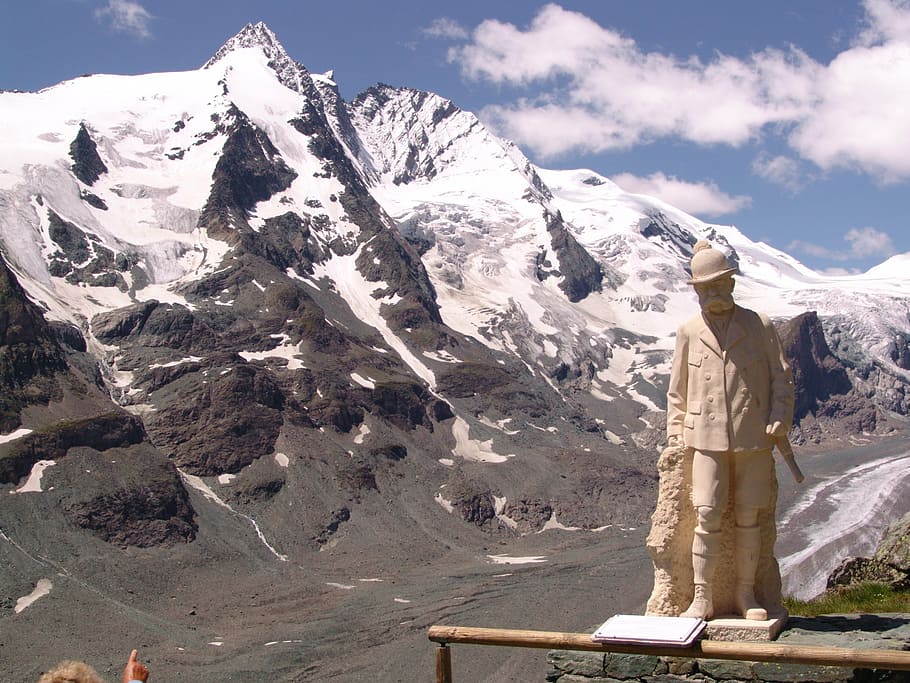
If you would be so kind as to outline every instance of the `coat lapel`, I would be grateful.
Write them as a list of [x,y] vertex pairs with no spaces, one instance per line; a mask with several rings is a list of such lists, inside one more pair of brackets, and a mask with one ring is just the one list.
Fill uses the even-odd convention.
[[702,316],[699,320],[701,324],[698,331],[698,336],[700,340],[703,343],[718,356],[722,355],[721,347],[714,333]]
[[746,334],[745,330],[740,320],[740,311],[739,307],[736,307],[728,328],[727,333],[726,347],[727,351],[744,338],[745,338]]

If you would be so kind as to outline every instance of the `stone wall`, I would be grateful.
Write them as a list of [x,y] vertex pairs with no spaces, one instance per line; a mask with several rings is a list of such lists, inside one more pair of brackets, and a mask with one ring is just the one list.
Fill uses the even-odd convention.
[[[910,683],[910,671],[894,671],[707,659],[677,658],[590,652],[551,651],[548,656],[549,669],[545,680],[549,683],[619,683],[624,681],[646,683],[670,683],[674,681],[700,681],[706,683],[732,681],[796,683],[871,683],[877,681],[885,683]],[[870,649],[910,650],[910,614],[825,615],[811,618],[791,617],[787,628],[777,640],[780,644]]]

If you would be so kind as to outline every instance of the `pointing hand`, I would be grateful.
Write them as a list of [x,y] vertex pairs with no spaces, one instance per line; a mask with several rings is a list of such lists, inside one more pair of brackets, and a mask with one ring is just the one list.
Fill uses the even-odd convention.
[[144,683],[148,680],[149,672],[148,668],[138,660],[138,653],[136,649],[132,649],[129,659],[123,672],[122,683],[129,683],[132,681],[140,681]]

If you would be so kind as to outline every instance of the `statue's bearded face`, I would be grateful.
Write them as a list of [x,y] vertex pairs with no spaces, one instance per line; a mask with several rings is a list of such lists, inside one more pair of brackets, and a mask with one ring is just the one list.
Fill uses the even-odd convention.
[[734,305],[733,295],[734,281],[732,276],[725,276],[709,282],[694,285],[701,309],[706,312],[714,314],[721,314],[732,309]]

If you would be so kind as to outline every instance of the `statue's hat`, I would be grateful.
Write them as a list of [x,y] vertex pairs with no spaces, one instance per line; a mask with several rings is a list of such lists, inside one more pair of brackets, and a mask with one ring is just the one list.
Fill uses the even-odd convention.
[[687,282],[694,285],[707,283],[736,272],[736,268],[732,267],[726,256],[720,251],[714,248],[705,240],[700,240],[695,244],[691,261],[691,269],[692,277]]

